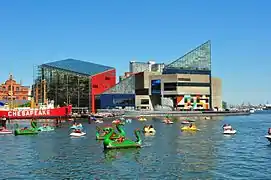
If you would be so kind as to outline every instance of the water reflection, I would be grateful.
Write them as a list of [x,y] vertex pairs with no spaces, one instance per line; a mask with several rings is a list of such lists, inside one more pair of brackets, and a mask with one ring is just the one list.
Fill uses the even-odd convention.
[[127,149],[116,149],[108,150],[104,150],[104,155],[106,162],[111,162],[115,160],[124,158],[128,160],[132,160],[136,162],[139,162],[140,150],[140,148],[132,149],[134,148],[129,148]]

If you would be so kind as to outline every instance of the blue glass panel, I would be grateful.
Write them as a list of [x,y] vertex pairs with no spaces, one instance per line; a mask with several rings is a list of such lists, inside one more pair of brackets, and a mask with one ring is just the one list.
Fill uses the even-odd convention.
[[41,65],[41,66],[50,67],[56,68],[73,72],[89,76],[97,74],[102,72],[107,71],[111,69],[115,69],[112,67],[106,66],[93,63],[79,60],[71,59],[67,59],[65,60],[57,61]]

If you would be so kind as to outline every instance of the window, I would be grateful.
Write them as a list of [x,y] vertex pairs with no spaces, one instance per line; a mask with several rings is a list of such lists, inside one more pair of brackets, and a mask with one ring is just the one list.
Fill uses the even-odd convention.
[[107,76],[106,75],[105,80],[110,80],[111,78]]
[[126,98],[123,97],[119,98],[113,98],[113,102],[115,105],[124,106],[134,106],[135,102],[133,97],[128,97]]
[[197,103],[200,103],[200,98],[197,98]]
[[141,99],[141,104],[148,105],[149,105],[149,99]]
[[191,79],[189,78],[178,78],[178,81],[191,81]]
[[185,98],[184,101],[184,103],[188,103],[188,98]]
[[160,94],[161,92],[161,80],[159,79],[157,80],[152,80],[151,83],[151,88],[152,94]]
[[19,91],[19,87],[16,87],[16,91]]
[[26,100],[26,97],[23,97],[23,100]]
[[11,90],[11,86],[9,84],[8,89],[10,92]]
[[164,83],[164,90],[167,91],[176,91],[177,89],[177,83]]

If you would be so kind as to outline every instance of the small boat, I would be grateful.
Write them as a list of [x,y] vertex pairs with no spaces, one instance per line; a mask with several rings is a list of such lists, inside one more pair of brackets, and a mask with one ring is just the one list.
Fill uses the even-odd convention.
[[236,134],[237,131],[233,129],[227,129],[223,131],[223,134],[232,135],[232,134]]
[[75,129],[71,134],[70,132],[70,136],[77,137],[85,136],[86,134],[87,133],[83,132],[79,129]]
[[121,120],[117,119],[113,121],[112,120],[112,124],[117,124],[121,123]]
[[143,117],[139,117],[138,120],[141,121],[147,121],[147,119]]
[[131,123],[132,121],[132,119],[126,119],[125,122],[127,123]]
[[48,126],[43,126],[41,127],[40,127],[36,130],[43,132],[52,131],[56,130],[52,127]]
[[199,131],[199,130],[196,126],[188,127],[190,126],[185,126],[180,129],[183,131]]
[[148,126],[144,126],[143,131],[143,133],[154,133],[157,131],[152,127],[154,126],[150,125]]
[[190,122],[186,120],[184,120],[184,122],[183,120],[181,124],[190,124]]
[[5,128],[1,128],[0,130],[0,134],[12,134],[13,132],[12,131]]
[[100,123],[98,124],[105,122],[101,120],[97,120],[93,122],[98,123]]
[[162,121],[164,122],[162,123],[169,124],[173,124],[174,122],[168,119],[166,119]]
[[265,137],[265,139],[266,137],[271,144],[271,135],[266,135]]

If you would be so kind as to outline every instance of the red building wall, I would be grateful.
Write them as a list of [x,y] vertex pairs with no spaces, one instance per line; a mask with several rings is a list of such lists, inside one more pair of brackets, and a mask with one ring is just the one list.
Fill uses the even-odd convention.
[[90,90],[91,88],[90,93],[91,108],[91,112],[95,112],[96,111],[95,106],[95,96],[100,94],[104,92],[112,87],[116,84],[116,70],[114,69],[108,71],[100,73],[90,77],[90,79],[91,85]]

